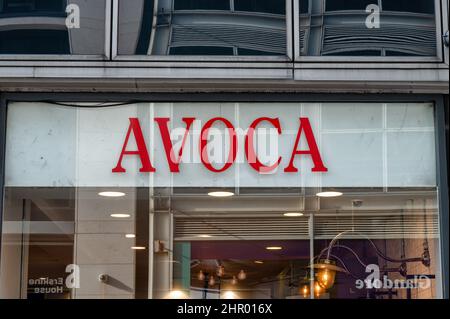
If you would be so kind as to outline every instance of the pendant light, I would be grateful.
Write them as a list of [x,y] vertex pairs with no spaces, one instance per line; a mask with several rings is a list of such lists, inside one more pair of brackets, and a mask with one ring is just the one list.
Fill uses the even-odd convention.
[[214,286],[216,282],[214,276],[211,276],[208,283],[210,287],[211,286]]
[[238,279],[241,280],[245,280],[247,275],[246,274],[244,270],[241,270],[238,274]]
[[218,277],[222,277],[225,273],[225,271],[224,266],[220,265],[217,270],[217,275]]
[[317,284],[322,288],[326,290],[330,289],[334,284],[335,280],[336,272],[336,268],[334,261],[327,259],[318,262],[320,263],[317,266],[318,269],[317,274]]
[[300,294],[305,298],[311,297],[310,296],[310,285],[308,284],[304,284],[304,285],[300,287]]

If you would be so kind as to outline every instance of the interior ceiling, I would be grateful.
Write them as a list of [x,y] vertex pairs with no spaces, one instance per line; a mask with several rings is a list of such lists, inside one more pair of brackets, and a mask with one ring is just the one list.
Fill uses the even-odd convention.
[[[292,261],[286,260],[279,260],[265,261],[261,264],[257,264],[252,260],[220,260],[220,264],[224,267],[224,275],[221,279],[221,285],[232,285],[233,276],[237,277],[240,271],[244,270],[247,279],[238,281],[236,287],[241,288],[273,281],[282,273],[290,267]],[[202,262],[191,268],[191,285],[195,287],[204,287],[205,282],[198,279],[198,275],[201,269],[206,274],[213,274],[216,280],[216,285],[218,282],[218,278],[216,274],[217,268],[217,260],[202,260]],[[306,270],[306,260],[295,263],[298,269],[298,263],[303,264]]]
[[[244,269],[247,279],[239,281],[237,287],[241,288],[255,284],[276,280],[280,274],[287,270],[294,262],[296,268],[306,268],[309,262],[309,241],[269,241],[221,242],[213,241],[191,242],[191,271],[192,285],[196,287],[203,287],[205,283],[198,279],[198,275],[201,269],[206,274],[211,274],[217,279],[217,270],[220,264],[224,267],[225,273],[222,279],[222,283],[227,284],[231,284],[232,276],[237,276],[240,271]],[[284,248],[280,251],[267,251],[266,246],[280,246]]]
[[[186,216],[208,216],[208,214],[236,214],[240,216],[247,213],[252,214],[273,214],[277,216],[286,212],[313,212],[323,214],[363,214],[369,212],[395,212],[422,213],[426,207],[427,212],[437,213],[436,189],[399,189],[383,191],[382,189],[343,189],[344,196],[329,198],[316,198],[314,189],[245,189],[239,190],[239,194],[231,198],[220,199],[207,196],[208,189],[154,189],[155,199],[163,209],[166,202],[167,209],[170,206],[175,215]],[[84,188],[78,190],[74,188],[6,188],[7,197],[13,199],[30,199],[37,208],[34,216],[35,220],[73,220],[76,200],[98,199],[98,193],[102,188]],[[136,188],[114,188],[132,195],[135,200],[144,200],[142,193],[137,194]],[[426,205],[411,207],[411,200],[418,201],[426,201]],[[353,204],[356,199],[360,203],[357,207]]]
[[[193,242],[191,245],[191,259],[219,259],[262,260],[285,260],[309,258],[309,241],[293,241],[279,241],[275,240],[265,241],[250,241],[209,241]],[[265,248],[269,246],[281,246],[283,251],[269,251]]]
[[[303,189],[262,189],[260,194],[257,189],[241,189],[236,191],[237,195],[230,198],[216,198],[206,195],[209,190],[200,188],[182,189],[154,188],[155,211],[164,213],[173,212],[175,217],[174,234],[175,240],[200,240],[199,235],[212,235],[217,240],[258,240],[269,239],[292,240],[309,238],[308,215],[312,213],[316,215],[314,234],[316,238],[332,238],[337,234],[352,227],[363,233],[370,234],[371,238],[413,238],[427,236],[438,237],[438,229],[436,191],[432,189],[399,189],[387,190],[367,188],[341,189],[343,196],[330,198],[320,198],[315,195],[318,190],[309,188]],[[97,196],[104,188],[6,188],[7,201],[22,203],[23,198],[32,203],[29,220],[40,222],[55,223],[59,221],[75,222],[76,207],[83,207],[84,201],[95,201],[94,211],[78,211],[78,217],[82,212],[88,220],[107,220],[111,204],[110,199]],[[116,199],[117,204],[128,202],[124,207],[132,214],[132,224],[138,215],[148,213],[139,209],[138,201],[150,201],[150,188],[116,188],[108,190],[124,191],[128,195],[123,199]],[[289,219],[282,215],[287,212],[301,212],[306,215],[301,218]],[[47,224],[48,232],[58,234],[63,232]],[[16,217],[21,218],[22,211],[19,206],[16,210]]]

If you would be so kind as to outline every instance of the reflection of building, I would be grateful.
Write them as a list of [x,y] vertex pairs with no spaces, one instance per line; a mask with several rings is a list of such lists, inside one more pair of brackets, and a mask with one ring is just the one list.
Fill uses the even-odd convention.
[[[436,28],[434,16],[434,1],[402,1],[388,0],[346,1],[334,0],[318,1],[302,0],[300,6],[300,31],[301,55],[312,56],[322,55],[335,56],[436,56]],[[370,13],[366,12],[366,7],[371,4],[377,4],[381,10],[380,28],[367,28],[366,19]]]
[[124,26],[119,35],[119,54],[180,55],[285,55],[286,49],[286,34],[285,1],[281,0],[269,2],[262,1],[257,4],[240,0],[228,1],[183,1],[161,0],[157,1],[149,0],[120,1],[120,26]]
[[[104,54],[105,35],[104,31],[105,21],[105,7],[107,3],[103,0],[97,1],[63,0],[41,1],[43,0],[21,1],[2,0],[0,4],[0,54],[96,54],[100,55]],[[80,7],[82,28],[76,29],[67,29],[66,24],[66,6],[70,4],[76,4]]]

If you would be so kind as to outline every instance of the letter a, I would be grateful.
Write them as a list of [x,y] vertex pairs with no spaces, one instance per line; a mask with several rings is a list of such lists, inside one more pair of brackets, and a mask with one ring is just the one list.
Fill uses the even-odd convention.
[[[111,171],[114,173],[125,173],[126,171],[122,166],[122,162],[124,155],[139,155],[141,161],[142,167],[140,168],[140,172],[155,172],[155,168],[151,164],[149,156],[145,142],[139,120],[138,118],[129,118],[130,124],[120,156],[119,160],[116,167]],[[136,142],[138,150],[136,151],[126,151],[131,132],[133,132]]]
[[[294,160],[296,155],[300,155],[304,154],[307,155],[311,155],[314,165],[312,169],[313,172],[327,172],[328,170],[324,165],[320,155],[310,123],[308,118],[300,118],[300,125],[295,144],[294,148],[289,165],[289,166],[285,168],[284,172],[297,172],[298,170],[294,165]],[[300,142],[302,131],[306,132],[305,133],[305,137],[310,149],[308,150],[299,150],[297,149]]]
[[367,6],[366,11],[366,12],[370,14],[367,16],[365,24],[368,29],[379,29],[380,27],[380,9],[377,5],[373,4]]

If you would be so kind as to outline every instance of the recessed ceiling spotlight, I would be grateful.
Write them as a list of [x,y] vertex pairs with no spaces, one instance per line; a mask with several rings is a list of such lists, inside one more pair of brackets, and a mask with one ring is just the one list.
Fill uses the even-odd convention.
[[120,213],[114,213],[110,215],[111,217],[116,218],[128,218],[132,216],[130,214]]
[[143,246],[132,246],[131,249],[134,250],[144,250],[147,248]]
[[200,235],[196,236],[199,238],[210,238],[213,236],[206,234],[202,234]]
[[284,249],[280,246],[270,246],[266,247],[266,250],[271,250],[273,251],[280,250]]
[[291,212],[287,213],[284,213],[283,216],[288,217],[300,217],[304,215],[303,213],[297,212]]
[[99,196],[108,197],[122,197],[126,195],[126,194],[122,192],[110,191],[106,191],[98,193]]
[[338,197],[343,195],[343,193],[342,192],[332,191],[327,191],[323,192],[320,192],[316,194],[316,196],[321,197]]
[[236,195],[232,192],[226,191],[215,191],[213,192],[209,192],[208,195],[212,197],[230,197]]

